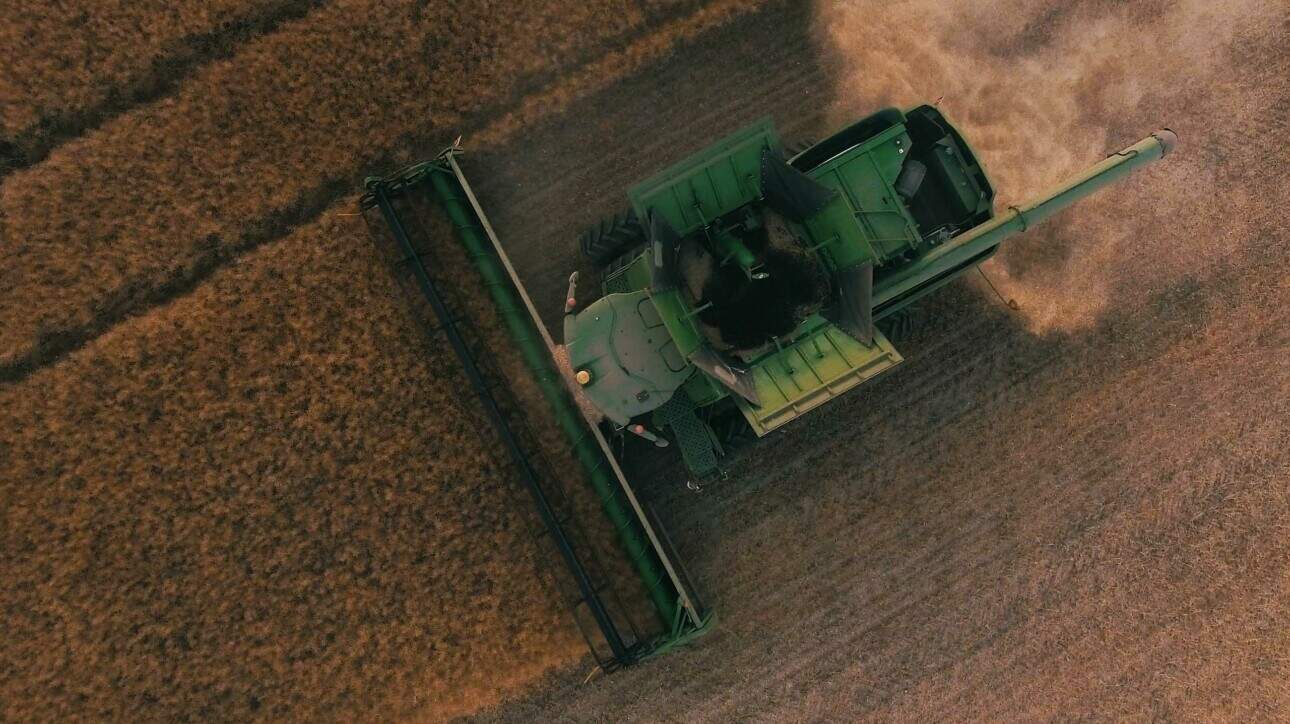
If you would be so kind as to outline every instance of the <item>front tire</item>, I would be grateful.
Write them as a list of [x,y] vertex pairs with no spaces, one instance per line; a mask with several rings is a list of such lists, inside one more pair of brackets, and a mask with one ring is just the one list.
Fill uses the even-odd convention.
[[645,232],[632,209],[624,213],[620,213],[606,219],[602,219],[599,224],[586,230],[580,238],[581,251],[597,268],[602,268],[629,249],[645,242]]

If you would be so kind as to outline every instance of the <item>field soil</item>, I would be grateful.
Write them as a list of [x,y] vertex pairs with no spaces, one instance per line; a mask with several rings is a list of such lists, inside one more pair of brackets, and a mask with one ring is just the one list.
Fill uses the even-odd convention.
[[[132,27],[149,27],[148,5],[32,15],[29,32],[0,31],[22,79],[0,81],[0,611],[0,720],[446,720],[782,721],[1105,718],[1248,721],[1282,719],[1290,709],[1290,304],[1286,169],[1290,164],[1290,10],[1278,2],[992,0],[984,3],[666,1],[523,4],[333,0],[315,3],[222,2],[207,11],[155,7],[157,36],[125,53]],[[675,458],[629,445],[625,466],[664,519],[718,623],[692,646],[609,676],[588,676],[592,663],[532,535],[532,515],[449,350],[426,329],[370,241],[356,204],[361,177],[436,151],[463,134],[465,169],[547,322],[556,330],[565,285],[580,228],[624,206],[626,185],[766,114],[787,139],[816,138],[880,106],[936,102],[974,144],[1005,207],[1165,125],[1182,138],[1171,156],[1013,240],[983,268],[920,304],[900,367],[733,457],[728,480],[692,493]],[[502,345],[500,329],[468,292],[488,344]],[[467,287],[478,282],[458,259],[441,269]],[[567,467],[556,437],[541,433],[557,469]],[[519,384],[518,406],[536,399]]]

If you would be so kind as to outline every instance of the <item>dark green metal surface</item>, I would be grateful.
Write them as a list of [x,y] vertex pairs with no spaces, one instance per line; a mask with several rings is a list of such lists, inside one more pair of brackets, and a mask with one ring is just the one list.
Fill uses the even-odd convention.
[[688,468],[697,477],[704,478],[718,471],[718,457],[721,452],[721,447],[710,427],[698,417],[695,406],[684,391],[680,391],[654,412],[654,418],[658,424],[671,430]]
[[676,591],[672,590],[659,563],[639,530],[637,522],[617,495],[617,486],[601,451],[592,438],[566,389],[549,353],[477,219],[451,172],[443,167],[436,167],[429,177],[435,192],[467,253],[483,278],[483,282],[511,335],[516,347],[533,376],[543,396],[551,406],[557,423],[569,440],[575,456],[586,471],[588,478],[621,542],[642,580],[660,618],[666,625],[670,625],[677,613]]
[[809,174],[839,192],[837,198],[821,212],[807,222],[808,231],[820,248],[827,263],[835,270],[865,263],[882,263],[919,244],[919,232],[910,213],[897,197],[893,187],[912,142],[903,124],[887,129],[865,143],[863,147],[838,156],[811,170]]
[[[605,292],[647,294],[680,353],[699,370],[695,376],[672,375],[672,394],[688,395],[687,409],[715,404],[737,391],[738,407],[759,437],[900,362],[900,356],[872,325],[988,259],[1006,237],[1023,231],[1083,197],[1164,155],[1177,138],[1163,130],[1117,153],[1032,201],[994,216],[992,187],[972,148],[935,107],[921,106],[904,111],[888,108],[859,121],[784,161],[777,158],[783,147],[770,120],[759,121],[674,164],[627,191],[635,213],[651,230],[664,221],[675,238],[662,245],[659,241],[605,275]],[[738,285],[730,296],[713,300],[709,285],[653,284],[665,248],[669,258],[680,258],[682,248],[720,269],[739,269],[751,281],[765,262],[768,246],[752,247],[745,243],[775,218],[790,230],[797,248],[831,279],[832,301],[815,313],[809,308],[768,332],[748,337],[747,325],[758,316],[768,315],[790,295],[741,297]],[[664,406],[670,390],[652,388],[647,404],[621,405],[614,390],[596,390],[594,378],[587,389],[593,400],[606,400],[605,413],[621,424]],[[591,317],[567,320],[565,341],[572,350],[586,344],[585,335],[603,334]],[[720,345],[729,338],[710,321],[695,323],[711,307],[718,311],[706,319],[734,319],[740,347]],[[708,457],[682,445],[688,463],[694,459],[705,472],[711,467]],[[781,203],[792,196],[795,183],[803,198],[820,199],[805,206]],[[614,339],[615,346],[631,346],[631,340]],[[675,437],[682,438],[681,426],[671,425]],[[570,354],[575,369],[585,360]],[[668,269],[668,278],[679,278],[678,270]]]
[[633,416],[654,409],[653,400],[659,396],[670,396],[695,370],[680,353],[674,340],[660,318],[657,309],[645,291],[606,295],[584,311],[583,322],[595,328],[573,341],[568,350],[569,358],[579,360],[579,368],[588,372],[596,383],[583,388],[596,407],[608,413],[622,416],[613,418],[619,425],[626,425]]
[[781,148],[770,119],[762,119],[642,182],[627,192],[638,218],[645,220],[650,209],[661,213],[676,232],[683,235],[701,228],[715,218],[745,205],[759,198],[761,193],[756,172],[762,149],[766,147]]

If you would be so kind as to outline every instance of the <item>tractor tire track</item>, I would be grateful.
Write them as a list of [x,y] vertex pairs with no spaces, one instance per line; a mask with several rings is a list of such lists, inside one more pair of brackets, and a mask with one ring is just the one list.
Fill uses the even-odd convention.
[[143,67],[125,84],[108,88],[97,101],[83,107],[63,107],[41,116],[33,123],[0,140],[0,184],[10,174],[39,164],[59,146],[98,128],[111,119],[172,94],[196,71],[207,64],[232,57],[241,44],[254,37],[275,32],[281,25],[302,18],[323,4],[327,0],[291,0],[257,9],[255,13],[223,23],[207,31],[184,37],[163,50]]

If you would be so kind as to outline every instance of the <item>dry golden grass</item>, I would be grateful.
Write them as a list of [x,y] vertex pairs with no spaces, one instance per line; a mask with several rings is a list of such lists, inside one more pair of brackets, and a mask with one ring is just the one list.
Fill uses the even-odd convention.
[[56,117],[65,117],[98,106],[160,69],[153,65],[170,56],[192,51],[184,47],[192,41],[208,40],[211,34],[284,4],[284,0],[215,0],[211,2],[180,4],[165,1],[79,0],[60,3],[7,3],[0,12],[0,47],[5,48],[5,72],[0,75],[0,140],[11,141],[37,132],[42,123]]
[[317,212],[385,149],[404,146],[408,134],[418,131],[432,138],[460,125],[465,117],[506,101],[541,74],[557,73],[644,22],[644,10],[631,0],[597,0],[554,9],[537,3],[473,2],[457,6],[408,4],[402,12],[373,0],[337,0],[274,33],[248,42],[233,58],[206,66],[166,99],[107,122],[100,131],[63,146],[39,166],[11,175],[0,189],[0,235],[12,245],[0,277],[8,301],[0,315],[0,361],[13,377],[84,341],[129,314],[190,285],[231,254],[282,233],[289,226]]
[[387,718],[412,713],[435,718],[471,708],[556,663],[577,659],[584,650],[565,609],[538,582],[528,525],[509,466],[499,461],[493,436],[478,419],[449,351],[430,347],[405,313],[357,218],[328,218],[216,275],[192,295],[114,330],[78,355],[0,392],[0,449],[7,460],[0,496],[6,502],[0,577],[7,632],[0,656],[0,700],[8,720],[184,718]]

